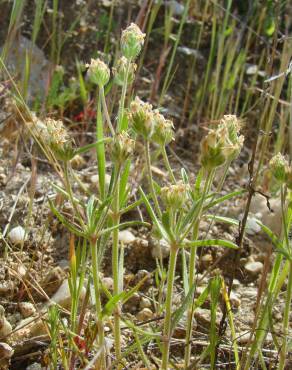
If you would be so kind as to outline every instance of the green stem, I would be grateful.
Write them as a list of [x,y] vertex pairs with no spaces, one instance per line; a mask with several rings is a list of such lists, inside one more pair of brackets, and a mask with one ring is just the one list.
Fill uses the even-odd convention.
[[[200,220],[203,207],[206,196],[208,193],[212,183],[214,171],[212,171],[207,173],[206,179],[200,204],[197,218],[194,225],[193,240],[197,240],[199,232]],[[184,358],[185,363],[185,367],[188,367],[190,365],[191,347],[192,334],[193,320],[193,305],[189,306],[186,335],[185,360]],[[191,249],[189,267],[189,290],[195,282],[196,268],[196,263],[197,247],[192,247]],[[191,302],[193,302],[194,297],[192,297]]]
[[263,342],[266,335],[268,331],[269,323],[269,310],[273,305],[277,297],[277,287],[279,279],[281,263],[282,261],[282,255],[278,254],[275,260],[271,274],[266,301],[263,308],[257,327],[255,331],[255,337],[251,345],[248,355],[246,360],[246,353],[244,353],[241,362],[241,369],[246,370],[250,370],[251,366],[251,362],[255,359],[257,351],[261,348]]
[[145,140],[145,146],[146,162],[146,166],[148,174],[149,182],[150,189],[152,197],[156,211],[159,217],[163,216],[162,215],[158,201],[154,186],[151,168],[150,151],[150,145],[149,140]]
[[[101,315],[102,307],[101,309],[100,291],[99,276],[98,272],[99,270],[97,247],[97,242],[91,243],[92,266],[93,283],[94,285],[95,299],[96,312],[97,316],[98,334],[99,345],[101,348],[105,345],[104,340],[104,332],[103,323],[101,320]],[[106,369],[106,364],[105,353],[103,349],[100,361],[100,365],[102,369]]]
[[170,255],[168,272],[167,283],[166,303],[165,310],[165,315],[163,335],[162,359],[162,363],[161,370],[167,370],[168,368],[169,353],[171,337],[171,322],[172,310],[173,288],[175,276],[176,263],[178,250],[178,245],[172,245],[170,251]]
[[122,123],[124,114],[124,108],[126,95],[128,82],[128,78],[131,61],[132,60],[128,60],[127,63],[125,77],[124,83],[123,84],[121,97],[120,102],[118,117],[118,132],[119,132],[124,129],[126,128],[122,127]]
[[166,168],[167,168],[169,175],[170,176],[172,181],[176,184],[176,180],[173,172],[169,162],[168,155],[167,155],[165,146],[163,146],[162,153]]
[[68,193],[69,197],[69,199],[72,205],[79,222],[83,230],[85,229],[85,227],[84,223],[77,206],[75,201],[74,198],[70,181],[69,169],[69,165],[68,161],[65,161],[64,166],[65,183],[66,189]]
[[[120,293],[120,289],[121,283],[120,285],[119,262],[119,229],[117,228],[113,231],[112,258],[113,284],[113,291],[114,297]],[[114,312],[114,332],[115,348],[116,358],[118,363],[118,369],[122,368],[119,362],[121,358],[121,343],[120,318],[121,308],[118,302],[116,308]],[[113,203],[113,226],[119,225],[120,221],[119,204],[119,186],[117,186],[115,191]],[[120,171],[118,169],[116,172],[117,180],[117,184],[118,180]]]
[[100,89],[101,100],[102,102],[103,109],[107,123],[111,132],[112,136],[115,136],[115,132],[113,127],[111,121],[108,111],[106,102],[105,98],[104,89],[102,86]]
[[290,262],[290,266],[288,282],[286,299],[285,306],[283,322],[283,342],[281,348],[280,356],[280,360],[278,369],[280,370],[284,370],[287,356],[287,340],[289,333],[289,321],[290,309],[292,294],[292,262]]

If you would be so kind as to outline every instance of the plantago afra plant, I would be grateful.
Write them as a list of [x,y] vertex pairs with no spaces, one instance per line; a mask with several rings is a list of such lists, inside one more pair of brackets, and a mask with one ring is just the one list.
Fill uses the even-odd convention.
[[291,243],[289,235],[292,226],[291,191],[291,185],[292,169],[288,162],[282,154],[279,153],[273,157],[269,163],[269,167],[272,174],[278,185],[280,194],[282,217],[282,231],[281,235],[276,235],[264,224],[258,222],[264,232],[270,239],[275,249],[276,255],[272,270],[270,275],[266,294],[262,303],[258,318],[256,317],[254,337],[251,335],[249,348],[246,349],[247,355],[244,355],[242,361],[242,368],[248,370],[255,358],[261,358],[262,354],[262,346],[268,332],[273,330],[272,325],[270,312],[277,299],[286,279],[288,280],[287,284],[284,310],[283,315],[281,343],[279,343],[279,361],[277,369],[284,370],[287,358],[287,350],[289,339],[289,318],[292,295],[292,256]]
[[[167,146],[174,141],[174,123],[161,113],[160,107],[155,107],[138,97],[127,96],[129,88],[135,78],[137,59],[143,47],[145,36],[136,24],[132,24],[122,32],[120,43],[120,55],[114,63],[113,72],[101,58],[93,59],[87,65],[86,77],[78,70],[81,95],[84,105],[89,99],[89,92],[85,87],[87,83],[94,87],[96,103],[96,125],[94,142],[78,149],[63,121],[51,117],[42,119],[33,114],[27,121],[27,127],[61,180],[61,185],[51,184],[62,199],[70,204],[69,210],[63,211],[58,197],[56,202],[50,200],[50,207],[53,214],[70,232],[70,261],[69,286],[71,294],[70,321],[68,329],[62,324],[61,313],[56,307],[51,310],[49,316],[49,330],[52,338],[51,355],[53,366],[58,367],[58,345],[64,332],[67,337],[70,353],[67,358],[62,346],[62,365],[70,370],[74,369],[82,356],[87,366],[103,369],[111,367],[121,369],[126,366],[125,357],[135,350],[146,367],[150,368],[151,362],[143,345],[154,339],[161,351],[161,370],[167,370],[170,366],[171,344],[174,331],[181,321],[185,327],[184,368],[190,368],[194,310],[203,304],[207,296],[211,296],[211,322],[208,347],[202,356],[210,356],[211,369],[216,367],[216,349],[218,338],[216,331],[216,315],[221,291],[228,302],[222,277],[215,275],[198,299],[195,300],[197,251],[199,247],[223,247],[236,249],[237,245],[231,241],[220,239],[210,239],[201,233],[201,220],[210,216],[206,213],[216,205],[240,193],[234,192],[221,197],[217,194],[221,191],[229,167],[239,154],[243,144],[239,121],[235,115],[224,115],[216,128],[210,128],[201,141],[199,161],[201,167],[196,175],[194,183],[190,181],[186,170],[174,171],[168,157]],[[119,229],[133,226],[150,226],[146,222],[130,221],[124,222],[122,217],[130,210],[142,205],[146,208],[153,227],[152,233],[154,237],[165,242],[169,248],[168,269],[157,258],[157,268],[154,273],[159,293],[153,300],[159,314],[163,314],[163,321],[153,330],[147,331],[136,325],[123,314],[123,305],[139,288],[141,282],[128,291],[124,287],[124,247],[120,240]],[[93,192],[87,189],[84,196],[80,196],[75,185],[78,178],[71,164],[74,156],[95,149],[98,177],[98,188]],[[141,172],[147,177],[148,184],[140,186],[140,198],[131,204],[129,186],[133,154],[138,140],[143,143],[145,170]],[[90,361],[80,354],[77,344],[81,341],[85,311],[90,308],[90,302],[95,311],[95,333],[89,347],[94,356]],[[113,282],[112,293],[101,282],[101,267],[105,250],[111,247],[111,262]],[[183,295],[180,306],[175,309],[173,295],[177,274],[177,259],[181,255],[182,259]],[[160,101],[164,98],[183,25],[186,19],[190,1],[187,1],[165,81]],[[273,162],[275,176],[289,187],[292,182],[288,164],[283,167],[280,157]],[[160,183],[155,181],[152,163],[154,157],[161,158],[167,173]],[[133,335],[134,343],[127,349],[122,347],[121,323],[128,327]],[[107,318],[112,329],[114,341],[113,356],[109,356],[105,330],[105,325]],[[113,83],[120,94],[118,107],[111,105],[109,96]],[[225,174],[214,192],[214,177],[220,167]],[[85,298],[80,294],[85,284],[87,288]],[[287,331],[287,313],[282,328]],[[107,172],[110,171],[110,183],[106,182]],[[287,348],[287,342],[283,342],[283,348]]]

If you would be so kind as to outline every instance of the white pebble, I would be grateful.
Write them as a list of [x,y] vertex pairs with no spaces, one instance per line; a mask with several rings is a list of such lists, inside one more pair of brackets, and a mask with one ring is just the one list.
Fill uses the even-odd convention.
[[145,321],[149,320],[153,317],[153,313],[149,308],[145,308],[141,310],[137,315],[137,319],[140,321]]
[[247,262],[244,267],[247,272],[251,275],[255,276],[259,274],[263,269],[263,263],[261,262]]
[[34,315],[36,311],[36,310],[33,304],[29,302],[23,302],[19,303],[19,309],[23,317],[26,318]]
[[16,245],[21,244],[27,239],[27,235],[24,228],[20,226],[17,226],[10,230],[8,237],[10,240],[12,244]]
[[126,244],[130,244],[134,242],[136,239],[136,238],[131,231],[127,230],[124,230],[119,232],[119,241],[126,245]]

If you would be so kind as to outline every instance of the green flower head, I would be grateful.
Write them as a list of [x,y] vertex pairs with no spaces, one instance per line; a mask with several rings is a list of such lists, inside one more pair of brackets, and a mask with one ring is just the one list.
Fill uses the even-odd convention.
[[152,136],[152,140],[158,144],[158,145],[165,146],[171,142],[173,139],[174,141],[173,123],[172,121],[165,119],[165,117],[156,110],[155,110],[153,114],[154,120],[154,131]]
[[131,102],[129,111],[128,115],[129,121],[132,126],[134,130],[137,134],[142,136],[144,139],[149,140],[153,133],[154,127],[154,116],[152,108],[150,104],[144,102],[137,96],[134,101]]
[[285,158],[281,153],[279,153],[273,157],[270,161],[269,163],[269,167],[272,173],[276,180],[282,183],[286,182],[291,176],[289,176],[289,175],[291,171],[288,162]]
[[139,54],[141,50],[144,43],[145,34],[144,34],[136,24],[132,23],[131,24],[131,25],[126,28],[122,33],[121,40],[121,49],[123,56],[127,58],[128,59],[135,59]]
[[110,72],[109,68],[104,62],[99,59],[91,59],[91,60],[90,64],[85,65],[88,67],[87,74],[90,81],[95,84],[99,86],[100,88],[105,86],[109,81],[110,77]]

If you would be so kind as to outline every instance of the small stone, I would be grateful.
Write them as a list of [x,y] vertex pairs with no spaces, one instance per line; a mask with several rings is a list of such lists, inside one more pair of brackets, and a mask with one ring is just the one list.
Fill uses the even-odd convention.
[[[90,178],[90,180],[94,188],[98,188],[99,186],[99,175],[92,175]],[[111,179],[111,176],[109,174],[105,174],[105,183],[106,187],[109,187]]]
[[32,364],[27,367],[26,366],[26,370],[41,370],[44,368],[40,365],[42,364],[36,363],[34,363]]
[[51,297],[60,287],[63,281],[65,276],[64,272],[60,266],[56,266],[51,271],[50,269],[44,278],[41,282],[41,286],[49,297]]
[[250,339],[250,332],[246,332],[238,334],[237,339],[237,343],[240,345],[244,345],[248,343]]
[[246,227],[246,233],[249,235],[254,235],[258,234],[261,230],[261,228],[258,222],[257,218],[253,217],[249,217],[247,220]]
[[239,287],[240,287],[240,281],[238,279],[234,279],[233,282],[233,286],[235,289]]
[[0,338],[8,336],[12,331],[12,327],[8,320],[7,320],[5,316],[5,312],[4,307],[0,305]]
[[135,284],[137,284],[143,280],[144,278],[144,282],[140,287],[140,289],[144,289],[152,285],[153,285],[153,279],[150,272],[144,269],[141,269],[140,271],[139,269],[135,277]]
[[231,290],[230,298],[230,302],[232,307],[238,308],[241,304],[241,301],[237,294],[232,291]]
[[156,259],[157,257],[158,259],[160,258],[164,259],[168,257],[170,253],[170,247],[166,240],[163,239],[157,240],[153,238],[151,241],[151,247],[152,245],[151,253],[152,257]]
[[145,321],[150,320],[153,316],[153,311],[152,313],[151,309],[147,308],[143,308],[139,313],[138,311],[137,318],[140,321]]
[[142,297],[140,303],[140,307],[142,311],[145,308],[150,308],[152,305],[151,301],[149,301],[151,300],[145,297]]
[[103,277],[102,280],[103,285],[109,290],[112,291],[113,289],[113,279],[110,277]]
[[[9,344],[2,342],[0,342],[0,366],[2,365],[4,361],[2,360],[8,360],[12,357],[14,352],[13,348],[9,346]],[[1,368],[2,370],[2,367]]]
[[82,156],[77,154],[73,158],[70,162],[71,164],[73,169],[81,169],[86,163],[83,157]]
[[29,302],[23,302],[19,303],[19,309],[23,317],[26,318],[32,316],[36,313],[36,310],[33,304]]
[[27,235],[24,228],[20,226],[19,226],[12,228],[8,234],[8,238],[9,238],[12,244],[17,245],[24,243],[27,239]]
[[[199,326],[202,328],[208,329],[210,325],[211,321],[211,314],[210,310],[207,309],[197,308],[194,313],[194,316]],[[216,324],[217,328],[219,326],[222,315],[222,313],[218,311],[217,310],[216,317]]]
[[246,263],[244,267],[245,269],[249,274],[253,276],[257,276],[258,274],[262,272],[263,268],[263,263],[258,261],[259,262],[250,262]]
[[203,255],[200,262],[201,262],[202,266],[202,267],[206,268],[210,266],[213,262],[213,258],[211,254],[206,254],[204,255]]
[[15,286],[14,282],[12,281],[5,281],[0,283],[0,295],[4,295],[8,293],[8,292],[12,292],[14,290]]
[[[186,336],[186,331],[185,327],[179,327],[179,326],[175,328],[173,332],[173,337],[177,339],[184,339]],[[194,331],[194,327],[193,325],[193,329]],[[193,321],[195,321],[194,319]]]
[[[65,279],[55,294],[51,297],[50,304],[57,304],[64,308],[69,309],[71,304],[71,295],[69,287],[68,279]],[[82,301],[85,296],[86,292],[86,289],[84,285],[81,290],[80,297],[80,301],[81,299]]]
[[139,294],[138,293],[134,293],[124,305],[125,311],[130,311],[128,312],[132,313],[136,312],[139,306],[140,306],[140,302],[141,298]]
[[269,344],[273,343],[273,337],[271,333],[269,332],[266,337],[264,342],[266,345]]
[[17,268],[17,271],[20,277],[24,277],[25,276],[27,271],[24,265],[23,264],[19,264]]
[[128,230],[123,230],[119,232],[119,241],[126,245],[129,244],[133,243],[136,239],[136,238],[132,232]]

